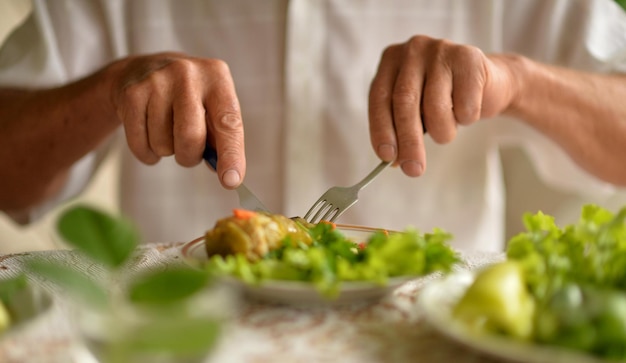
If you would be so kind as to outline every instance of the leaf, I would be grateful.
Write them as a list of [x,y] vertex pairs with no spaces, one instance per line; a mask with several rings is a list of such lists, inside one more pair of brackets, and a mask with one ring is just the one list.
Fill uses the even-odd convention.
[[73,296],[81,301],[94,306],[104,306],[108,301],[108,297],[106,291],[94,281],[88,278],[79,271],[74,269],[51,262],[38,259],[33,259],[26,262],[27,267],[32,271],[41,275],[60,287]]
[[209,276],[206,272],[181,267],[165,270],[153,271],[141,277],[130,286],[129,293],[130,300],[136,303],[151,304],[168,304],[177,302],[190,296],[197,292],[206,286],[209,280]]
[[136,247],[139,239],[138,234],[133,225],[127,220],[120,218],[116,218],[106,213],[84,205],[70,208],[62,214],[58,222],[58,231],[68,244],[78,249],[95,261],[115,269],[125,263]]

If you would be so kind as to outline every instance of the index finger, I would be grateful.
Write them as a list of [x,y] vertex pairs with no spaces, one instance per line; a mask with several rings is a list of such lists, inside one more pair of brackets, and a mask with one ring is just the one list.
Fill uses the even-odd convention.
[[405,60],[401,66],[396,77],[393,91],[392,102],[392,106],[396,131],[398,142],[398,156],[397,161],[406,175],[415,177],[423,174],[426,168],[426,155],[424,141],[424,129],[422,125],[422,119],[421,108],[424,79],[424,72],[421,64],[412,58]]
[[232,79],[229,74],[211,83],[211,90],[207,95],[205,102],[207,128],[209,132],[207,142],[215,146],[218,156],[217,172],[221,183],[226,188],[231,189],[239,186],[245,176],[246,164],[244,142],[244,131],[239,102],[237,97]]
[[392,161],[396,159],[397,155],[397,144],[396,133],[393,120],[392,105],[391,97],[397,71],[392,55],[395,51],[393,47],[389,47],[384,51],[379,64],[377,72],[370,85],[368,105],[369,126],[370,138],[373,149],[380,158],[385,161]]

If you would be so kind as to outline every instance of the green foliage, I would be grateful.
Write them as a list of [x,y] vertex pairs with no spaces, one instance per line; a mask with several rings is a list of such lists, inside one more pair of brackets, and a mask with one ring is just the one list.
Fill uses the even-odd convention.
[[189,297],[196,293],[208,285],[209,280],[209,276],[201,271],[178,267],[173,269],[153,271],[140,277],[131,283],[128,294],[131,301],[144,304],[153,305],[172,304]]
[[60,218],[57,226],[59,232],[67,243],[83,252],[92,259],[108,267],[117,268],[121,266],[135,249],[139,241],[138,234],[133,225],[125,219],[117,218],[96,209],[86,206],[77,206],[66,211]]
[[0,303],[8,304],[18,291],[25,289],[27,285],[27,281],[25,275],[21,274],[15,277],[0,280]]
[[[94,309],[101,314],[109,314],[107,319],[118,326],[128,326],[132,331],[121,341],[113,337],[105,338],[99,343],[105,345],[105,361],[116,362],[131,362],[139,354],[146,353],[176,357],[196,356],[209,351],[215,342],[220,330],[220,321],[215,317],[190,316],[185,304],[210,283],[211,277],[205,270],[194,270],[184,267],[173,267],[145,272],[134,278],[123,278],[127,274],[124,269],[139,245],[139,236],[134,226],[126,219],[114,216],[86,205],[80,205],[69,209],[62,214],[58,222],[58,231],[67,243],[77,249],[88,262],[101,266],[106,271],[104,281],[91,281],[79,270],[47,260],[33,259],[26,263],[29,268],[62,288],[79,304],[88,309]],[[134,311],[135,317],[144,316],[140,325],[129,323],[121,311]],[[123,281],[121,295],[115,292],[120,290],[119,281]]]

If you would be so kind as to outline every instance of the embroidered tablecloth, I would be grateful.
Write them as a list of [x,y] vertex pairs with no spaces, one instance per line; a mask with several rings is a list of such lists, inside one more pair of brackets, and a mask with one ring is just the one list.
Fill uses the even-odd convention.
[[[437,275],[407,282],[378,303],[332,307],[297,307],[263,303],[244,300],[212,355],[206,359],[207,363],[237,362],[246,363],[285,362],[339,362],[343,363],[406,362],[455,362],[459,363],[499,361],[457,343],[440,334],[426,322],[418,305],[420,289]],[[57,363],[94,363],[82,345],[69,316],[67,305],[58,289],[48,282],[25,271],[32,282],[51,292],[54,298],[53,307],[39,318],[19,330],[0,340],[0,362]],[[56,250],[0,256],[0,278],[15,276],[25,269],[23,263],[26,259],[34,256],[63,263],[81,270],[88,276],[98,277],[103,272],[98,266],[85,263],[74,251]],[[143,245],[132,266],[133,271],[183,262],[180,252],[181,243]],[[465,268],[473,269],[485,264],[501,260],[505,257],[499,254],[462,253]]]

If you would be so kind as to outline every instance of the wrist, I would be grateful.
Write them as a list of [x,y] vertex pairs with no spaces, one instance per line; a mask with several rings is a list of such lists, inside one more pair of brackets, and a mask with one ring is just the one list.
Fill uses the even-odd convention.
[[514,54],[498,55],[497,58],[508,76],[510,88],[509,101],[503,111],[503,113],[515,116],[519,116],[523,114],[524,102],[530,88],[529,86],[532,82],[532,78],[536,72],[536,64],[530,59],[520,55]]

